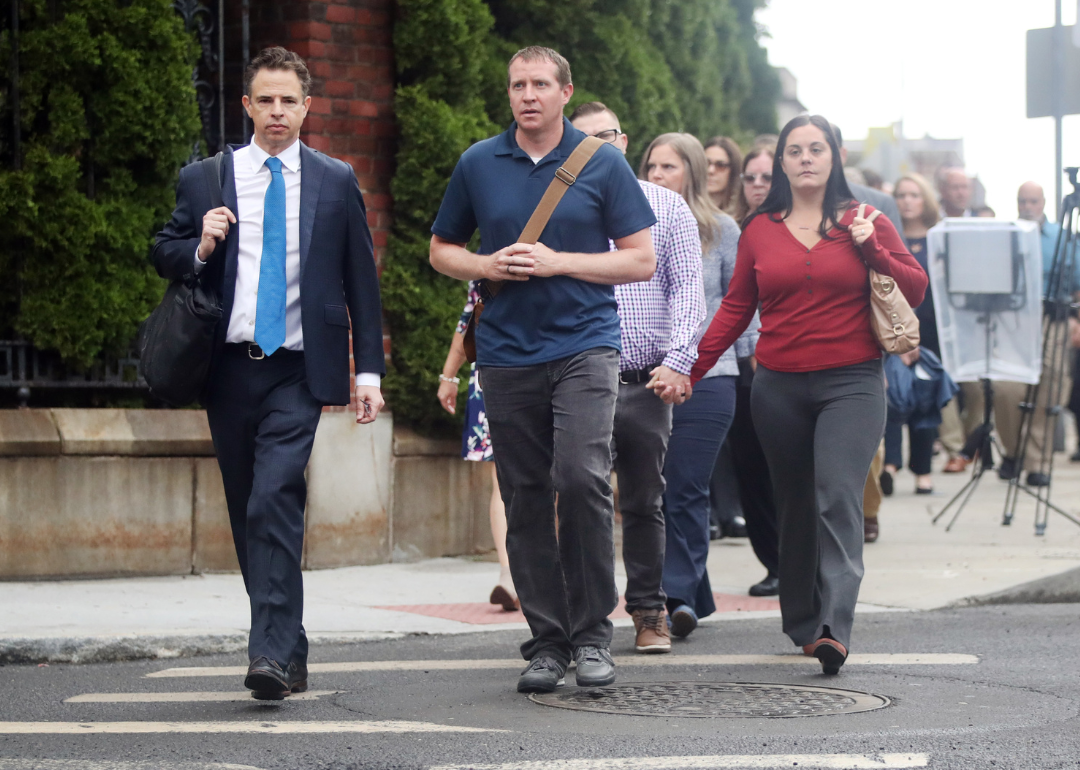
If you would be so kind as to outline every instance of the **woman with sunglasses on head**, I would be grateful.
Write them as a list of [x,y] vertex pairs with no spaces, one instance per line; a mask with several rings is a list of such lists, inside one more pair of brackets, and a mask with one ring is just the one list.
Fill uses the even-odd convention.
[[[747,328],[726,354],[715,358],[708,370],[701,373],[691,399],[664,400],[676,404],[672,411],[672,428],[663,472],[667,487],[664,497],[666,540],[663,581],[673,637],[685,637],[695,629],[699,619],[716,611],[706,565],[710,542],[710,482],[716,458],[734,416],[737,371],[736,348],[740,357],[752,356],[758,325],[748,320]],[[701,143],[690,134],[668,133],[655,138],[644,153],[638,177],[681,194],[696,218],[701,239],[702,271],[707,310],[701,333],[722,303],[735,268],[739,229],[733,218],[718,209],[707,192],[707,159]]]
[[847,657],[854,610],[863,573],[863,487],[885,426],[885,399],[881,351],[872,329],[868,269],[890,276],[913,307],[921,303],[928,279],[886,216],[870,221],[871,208],[860,217],[843,173],[839,147],[826,119],[804,114],[791,120],[781,132],[772,168],[772,186],[762,205],[744,221],[736,268],[727,295],[700,344],[691,382],[706,373],[749,325],[760,302],[762,326],[751,402],[753,417],[771,471],[780,523],[779,595],[785,633],[808,654],[820,659],[824,673],[837,674]]
[[741,183],[738,171],[742,164],[742,154],[735,142],[728,137],[716,136],[705,142],[704,149],[707,161],[707,191],[711,199],[719,210],[729,214],[733,213],[738,197],[738,189]]
[[743,160],[735,218],[740,224],[764,202],[770,191],[773,179],[774,151],[773,146],[758,146],[749,152]]

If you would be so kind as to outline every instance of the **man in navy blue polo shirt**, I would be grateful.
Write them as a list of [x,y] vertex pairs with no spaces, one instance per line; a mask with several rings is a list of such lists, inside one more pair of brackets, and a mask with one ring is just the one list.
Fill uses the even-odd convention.
[[[571,657],[577,662],[577,684],[591,686],[610,684],[616,678],[609,649],[613,628],[607,616],[616,608],[610,444],[618,386],[620,324],[612,285],[650,280],[656,263],[650,232],[656,217],[622,154],[610,144],[601,146],[567,191],[535,246],[516,242],[558,169],[584,137],[562,114],[573,92],[569,63],[554,50],[531,46],[516,53],[509,62],[508,93],[515,120],[505,133],[474,145],[462,155],[450,181],[432,232],[430,259],[434,269],[461,280],[485,279],[505,282],[499,294],[488,301],[476,335],[477,356],[500,486],[507,510],[507,546],[512,576],[533,637],[520,648],[528,664],[518,681],[519,692],[552,691],[560,684]],[[464,246],[478,228],[485,254],[470,254]],[[558,499],[558,534],[555,528],[556,495]]]

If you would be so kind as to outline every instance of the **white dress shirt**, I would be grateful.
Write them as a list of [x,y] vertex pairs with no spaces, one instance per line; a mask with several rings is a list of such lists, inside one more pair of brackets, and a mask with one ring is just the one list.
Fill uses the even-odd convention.
[[[237,200],[238,262],[233,305],[226,335],[226,343],[254,343],[257,300],[263,243],[264,200],[272,175],[265,162],[271,156],[252,139],[251,143],[233,152],[234,180]],[[285,185],[286,243],[286,287],[285,340],[281,348],[296,351],[304,350],[300,298],[300,268],[299,245],[301,178],[300,142],[298,140],[276,156],[282,162],[282,173]],[[381,386],[381,377],[376,373],[357,373],[356,386]],[[203,264],[196,254],[196,270]]]

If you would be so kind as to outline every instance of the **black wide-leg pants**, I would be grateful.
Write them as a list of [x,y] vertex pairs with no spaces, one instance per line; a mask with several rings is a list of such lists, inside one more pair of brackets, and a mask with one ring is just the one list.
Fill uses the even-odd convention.
[[260,361],[249,358],[247,344],[226,345],[207,398],[207,416],[223,479],[234,543],[251,606],[249,660],[264,656],[285,667],[292,661],[307,663],[308,643],[302,623],[303,605],[302,557],[306,495],[305,473],[322,408],[307,386],[304,353],[281,349]]
[[780,600],[784,631],[796,645],[807,645],[824,635],[826,626],[832,637],[848,647],[863,570],[863,491],[869,468],[884,432],[886,409],[882,361],[876,361],[811,372],[776,372],[759,364],[751,393],[753,418],[772,476],[780,527]]

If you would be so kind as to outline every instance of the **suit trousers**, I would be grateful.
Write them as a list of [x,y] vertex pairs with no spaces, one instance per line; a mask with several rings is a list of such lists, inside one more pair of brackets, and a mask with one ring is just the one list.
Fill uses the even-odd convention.
[[[597,347],[563,359],[525,367],[480,367],[480,373],[500,489],[507,513],[506,545],[513,582],[533,637],[520,647],[527,661],[545,653],[567,665],[575,649],[583,646],[610,647],[613,626],[608,618],[619,602],[614,576],[613,510],[611,441],[618,388],[618,350]],[[558,498],[558,530],[556,534],[556,494]]]
[[810,372],[777,372],[758,365],[752,393],[753,417],[771,470],[780,524],[780,600],[784,632],[801,647],[828,633],[847,647],[863,572],[863,493],[869,470],[884,433],[886,410],[882,361],[875,361]]
[[714,613],[715,605],[706,566],[710,544],[710,482],[718,453],[731,424],[735,409],[735,377],[722,375],[699,380],[689,401],[674,407],[672,430],[664,471],[667,487],[664,497],[667,538],[663,584],[671,611],[683,604],[691,606],[699,618]]
[[631,613],[638,609],[658,610],[664,608],[666,598],[661,587],[664,571],[665,535],[665,520],[662,506],[665,487],[663,468],[672,429],[672,406],[665,403],[642,383],[620,383],[615,412],[612,447],[614,468],[618,478],[619,502],[623,535],[623,560],[627,575],[627,585],[625,593],[626,611]]
[[305,472],[322,409],[308,388],[303,353],[281,349],[260,361],[249,358],[247,344],[226,345],[207,396],[207,415],[223,480],[235,547],[252,609],[248,650],[251,661],[263,655],[285,667],[291,662],[307,663],[308,644],[303,625],[303,586],[301,568],[306,497]]

